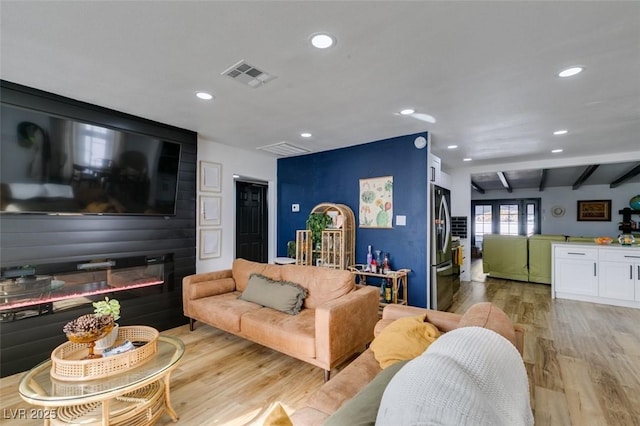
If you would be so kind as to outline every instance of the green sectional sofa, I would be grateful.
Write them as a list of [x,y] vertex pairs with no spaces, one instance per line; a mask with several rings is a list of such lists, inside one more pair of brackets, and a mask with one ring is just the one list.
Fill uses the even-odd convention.
[[485,234],[483,242],[483,272],[488,274],[492,277],[523,281],[529,281],[528,256],[528,238],[525,236],[520,236],[489,234]]
[[563,235],[546,235],[518,236],[486,234],[483,241],[483,272],[492,277],[521,281],[547,284],[551,284],[551,245],[555,242],[565,242],[567,237]]
[[553,243],[561,242],[565,242],[565,235],[543,235],[537,234],[528,237],[528,253],[529,275],[528,281],[533,282],[547,284],[551,284],[552,274],[551,247]]

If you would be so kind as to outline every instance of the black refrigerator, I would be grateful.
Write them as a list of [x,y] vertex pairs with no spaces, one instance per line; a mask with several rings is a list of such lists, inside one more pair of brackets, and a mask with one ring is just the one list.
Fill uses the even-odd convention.
[[431,185],[431,228],[430,235],[431,241],[430,308],[436,310],[445,311],[450,308],[453,302],[453,283],[455,279],[451,242],[450,190],[435,185]]

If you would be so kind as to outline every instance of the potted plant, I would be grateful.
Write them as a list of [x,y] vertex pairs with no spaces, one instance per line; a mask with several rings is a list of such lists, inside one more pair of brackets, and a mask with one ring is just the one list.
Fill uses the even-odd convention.
[[296,248],[296,242],[294,241],[289,241],[287,244],[287,256],[290,258],[294,259],[297,257]]
[[311,239],[317,249],[321,245],[322,232],[328,225],[332,223],[332,218],[328,215],[324,213],[311,213],[308,218],[306,222],[306,226],[311,232]]
[[94,314],[97,318],[108,316],[112,317],[114,323],[114,327],[108,335],[103,338],[96,341],[96,349],[100,349],[103,350],[113,346],[117,338],[119,325],[115,323],[120,317],[120,304],[118,300],[105,297],[105,300],[93,302]]

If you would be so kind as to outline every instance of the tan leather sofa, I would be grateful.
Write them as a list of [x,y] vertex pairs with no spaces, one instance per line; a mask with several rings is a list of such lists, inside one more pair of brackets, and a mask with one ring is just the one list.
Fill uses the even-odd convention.
[[[187,276],[183,280],[183,308],[185,316],[189,317],[192,331],[196,320],[273,349],[321,368],[325,370],[325,380],[329,380],[330,370],[355,354],[362,351],[373,338],[374,328],[378,320],[379,290],[372,286],[356,286],[353,274],[348,271],[311,266],[293,265],[276,265],[252,262],[242,259],[235,259],[231,269]],[[293,282],[307,289],[308,293],[301,311],[296,315],[291,315],[238,298],[246,288],[249,278],[254,272],[272,279]]]
[[[347,401],[353,397],[379,374],[382,370],[371,349],[368,349],[337,374],[333,379],[325,383],[315,392],[311,395],[304,406],[289,416],[294,426],[311,426],[322,425],[327,418],[336,411]],[[378,335],[382,329],[398,318],[409,316],[426,315],[426,320],[432,323],[443,333],[457,328],[463,316],[447,312],[429,310],[422,308],[400,305],[388,305],[384,308],[382,318],[375,327],[375,334]],[[507,325],[501,324],[500,327],[513,328],[515,335],[513,343],[521,354],[523,353],[524,341],[524,328],[510,323]],[[487,327],[484,323],[476,324]]]

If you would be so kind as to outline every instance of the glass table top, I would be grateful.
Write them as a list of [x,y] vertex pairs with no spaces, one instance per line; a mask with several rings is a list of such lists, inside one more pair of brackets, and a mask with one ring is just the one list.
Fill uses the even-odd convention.
[[50,374],[52,364],[51,360],[44,361],[29,371],[22,379],[19,386],[19,394],[26,400],[35,404],[46,405],[51,405],[77,402],[80,399],[99,399],[111,393],[120,393],[159,379],[172,370],[184,354],[184,343],[179,339],[168,336],[158,336],[157,351],[153,357],[142,364],[131,369],[105,378],[81,381],[65,381],[52,378]]

